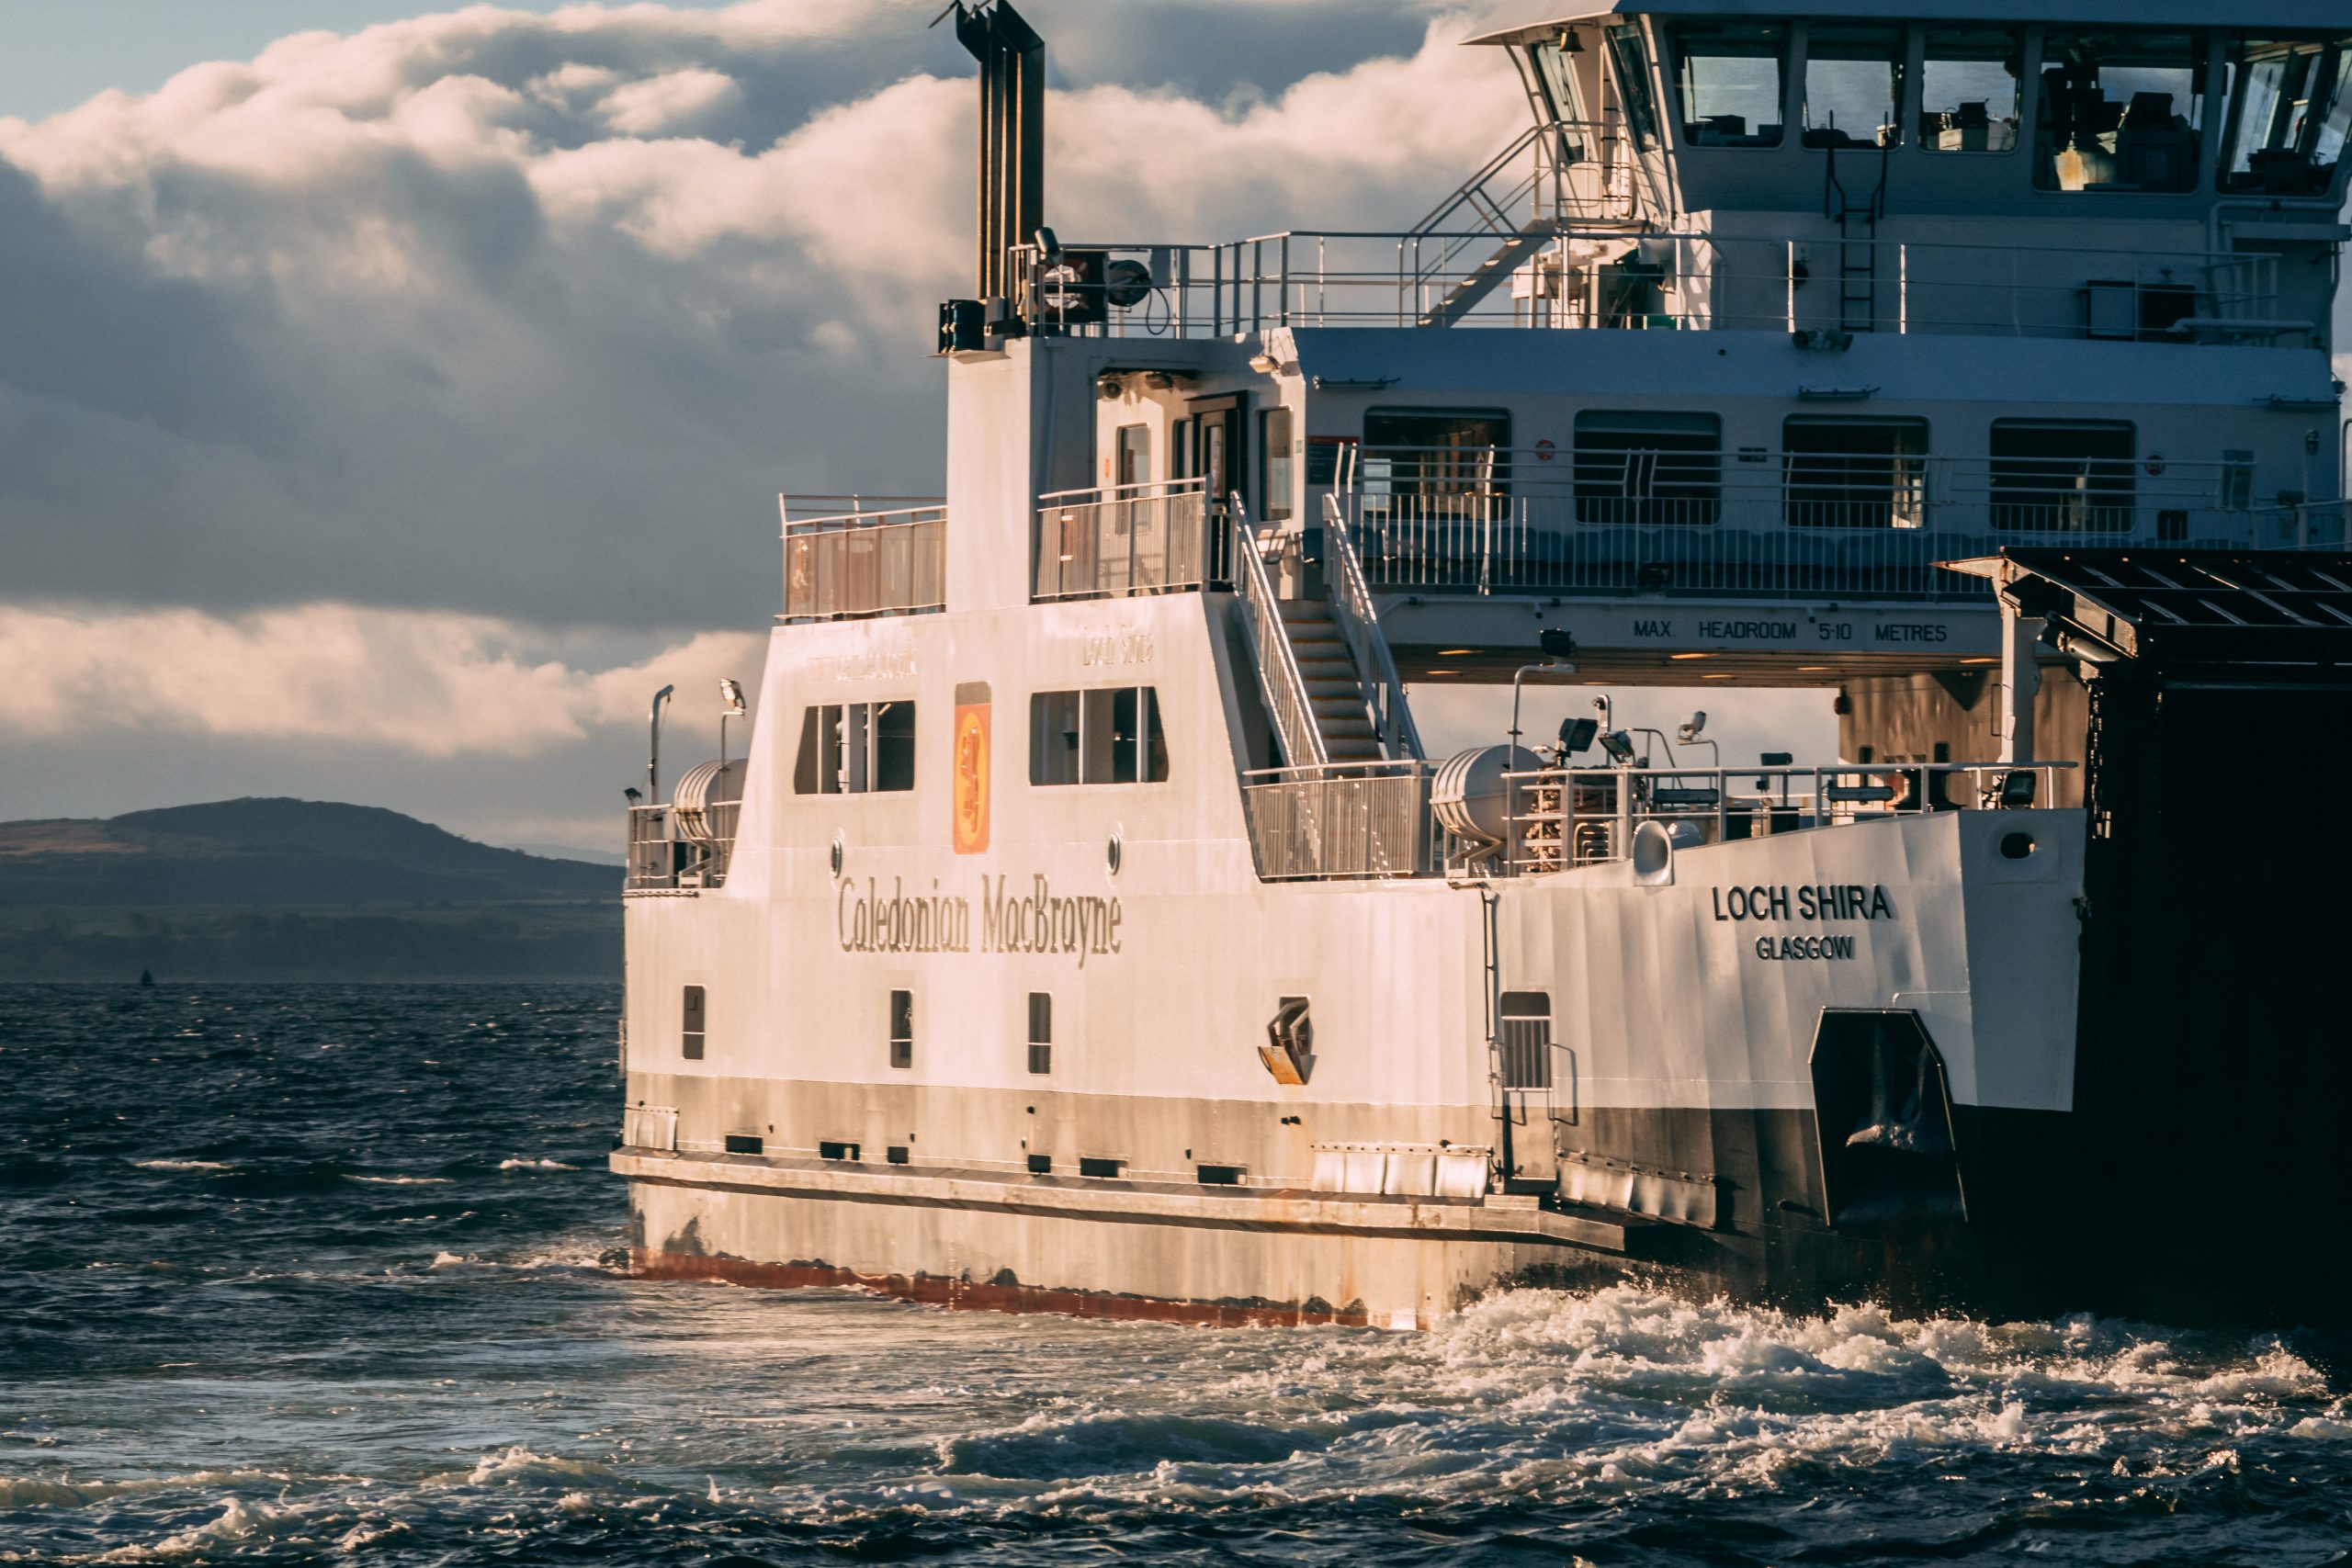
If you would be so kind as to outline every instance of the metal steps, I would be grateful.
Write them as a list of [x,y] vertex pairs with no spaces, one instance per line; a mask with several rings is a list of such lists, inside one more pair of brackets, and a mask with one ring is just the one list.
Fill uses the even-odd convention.
[[1553,242],[1560,227],[1554,220],[1541,219],[1504,239],[1500,246],[1418,317],[1419,326],[1448,326],[1465,316],[1521,265]]
[[1365,692],[1329,603],[1321,600],[1282,600],[1276,607],[1303,681],[1314,721],[1331,762],[1373,761],[1384,758],[1379,738],[1372,723]]

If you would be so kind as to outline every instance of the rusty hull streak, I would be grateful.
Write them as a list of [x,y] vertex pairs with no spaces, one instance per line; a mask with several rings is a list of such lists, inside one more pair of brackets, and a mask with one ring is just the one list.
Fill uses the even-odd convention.
[[1334,1309],[1168,1300],[973,1280],[931,1275],[875,1275],[818,1263],[778,1264],[632,1247],[629,1268],[632,1277],[658,1280],[705,1280],[763,1288],[854,1287],[920,1303],[960,1310],[1057,1314],[1092,1319],[1165,1322],[1215,1327],[1330,1325],[1368,1327],[1370,1316],[1361,1308]]

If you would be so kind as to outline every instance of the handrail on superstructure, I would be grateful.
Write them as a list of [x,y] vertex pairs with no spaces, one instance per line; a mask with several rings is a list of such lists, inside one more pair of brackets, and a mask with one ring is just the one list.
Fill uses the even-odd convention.
[[1334,496],[1327,493],[1323,500],[1326,560],[1333,567],[1330,601],[1334,618],[1351,652],[1367,700],[1368,715],[1386,757],[1421,759],[1424,751],[1393,656],[1380,626],[1378,614],[1348,525]]
[[1321,765],[1329,761],[1257,540],[1250,530],[1246,504],[1238,492],[1232,493],[1229,505],[1239,600],[1250,637],[1261,690],[1288,763]]

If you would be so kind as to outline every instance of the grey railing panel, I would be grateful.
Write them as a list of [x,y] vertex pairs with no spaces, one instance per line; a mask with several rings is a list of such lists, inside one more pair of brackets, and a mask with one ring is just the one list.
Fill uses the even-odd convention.
[[1237,492],[1230,500],[1233,536],[1234,574],[1263,695],[1287,761],[1294,766],[1328,763],[1329,758],[1260,547],[1250,530],[1245,503]]

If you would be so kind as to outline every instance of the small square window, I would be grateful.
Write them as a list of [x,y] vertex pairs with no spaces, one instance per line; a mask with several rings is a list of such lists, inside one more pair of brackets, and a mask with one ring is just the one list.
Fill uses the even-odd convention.
[[911,991],[895,988],[889,994],[889,1065],[894,1069],[911,1069],[913,1040]]
[[1050,993],[1030,993],[1028,998],[1028,1072],[1042,1075],[1051,1072],[1052,1039],[1052,998]]

